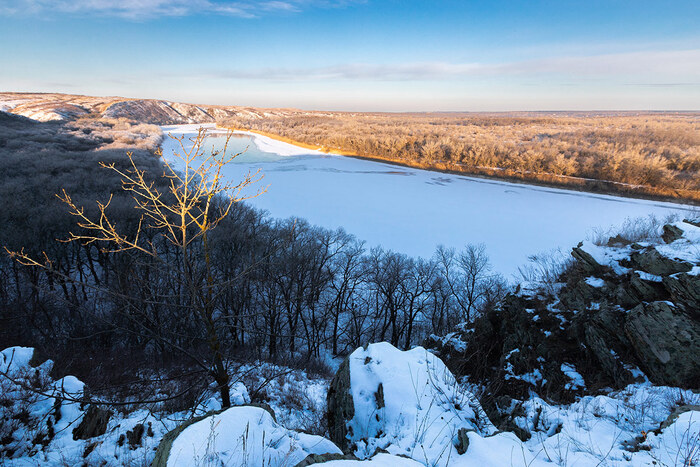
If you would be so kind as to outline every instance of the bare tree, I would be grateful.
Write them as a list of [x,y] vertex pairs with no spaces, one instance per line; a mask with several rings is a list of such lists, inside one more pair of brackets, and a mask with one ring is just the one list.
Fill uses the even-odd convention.
[[[180,148],[174,155],[179,164],[165,160],[164,175],[169,181],[167,191],[160,190],[136,164],[131,153],[127,153],[132,166],[125,170],[111,164],[99,163],[103,167],[117,173],[122,180],[122,189],[131,194],[140,218],[135,234],[128,235],[119,230],[109,213],[111,198],[105,203],[97,202],[99,214],[95,217],[89,216],[83,207],[77,205],[65,189],[58,197],[78,220],[82,233],[71,233],[66,241],[100,245],[103,253],[126,253],[150,259],[161,267],[170,281],[174,282],[177,293],[144,298],[152,304],[166,305],[174,309],[185,311],[195,329],[204,336],[208,352],[201,358],[195,348],[186,348],[167,336],[161,329],[144,322],[135,323],[161,343],[185,354],[210,375],[217,385],[224,407],[230,406],[229,378],[222,348],[220,317],[215,312],[215,303],[221,289],[230,286],[234,278],[215,278],[211,257],[210,234],[230,213],[234,203],[260,194],[261,190],[250,196],[242,196],[242,190],[260,179],[256,174],[247,174],[242,181],[235,183],[224,181],[222,170],[239,154],[227,155],[229,134],[224,148],[205,155],[204,146],[207,131],[201,128],[196,137],[186,140],[184,136],[177,138]],[[8,253],[22,264],[43,268],[60,277],[65,277],[47,255],[41,261],[22,251]],[[143,297],[128,297],[121,297],[131,308],[138,308]],[[163,242],[176,250],[176,257],[163,255]]]

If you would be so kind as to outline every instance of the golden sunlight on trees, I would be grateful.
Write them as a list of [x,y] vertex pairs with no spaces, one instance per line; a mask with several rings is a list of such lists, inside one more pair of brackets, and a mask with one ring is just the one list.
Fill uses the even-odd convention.
[[[234,203],[261,194],[261,190],[251,196],[242,196],[243,189],[260,180],[257,173],[249,173],[238,183],[225,182],[221,170],[239,154],[228,155],[225,148],[205,155],[204,146],[207,131],[200,129],[196,137],[188,140],[183,137],[177,138],[181,150],[174,154],[178,164],[165,160],[164,176],[168,181],[166,190],[160,189],[135,162],[132,153],[128,154],[131,165],[128,169],[120,169],[113,163],[99,165],[116,173],[121,178],[122,189],[131,194],[140,218],[137,229],[130,235],[123,233],[109,215],[110,200],[105,203],[97,202],[98,213],[96,217],[89,216],[83,207],[77,205],[64,189],[58,197],[78,219],[79,233],[71,233],[66,242],[98,243],[103,253],[124,253],[130,255],[129,261],[142,262],[144,258],[150,258],[149,268],[158,267],[164,280],[173,282],[176,296],[119,296],[125,305],[124,315],[139,326],[147,337],[172,350],[185,354],[210,375],[217,385],[224,407],[230,406],[229,378],[222,352],[221,334],[215,313],[215,301],[223,288],[236,277],[215,279],[211,258],[209,234],[230,213]],[[178,345],[175,339],[170,339],[161,326],[151,322],[135,311],[141,307],[144,301],[154,305],[167,305],[186,310],[191,324],[195,324],[207,347],[203,357],[195,350]],[[41,261],[30,256],[23,251],[8,253],[23,265],[39,267],[58,275],[46,253]],[[176,255],[163,255],[164,243],[175,249]]]

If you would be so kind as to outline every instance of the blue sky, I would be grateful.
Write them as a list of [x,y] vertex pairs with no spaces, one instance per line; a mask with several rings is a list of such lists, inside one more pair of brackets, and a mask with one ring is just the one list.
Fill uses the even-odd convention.
[[700,110],[700,1],[626,1],[502,1],[294,0],[270,1],[176,0],[0,0],[0,91],[37,91],[158,98],[195,103],[314,109],[386,111],[621,110]]

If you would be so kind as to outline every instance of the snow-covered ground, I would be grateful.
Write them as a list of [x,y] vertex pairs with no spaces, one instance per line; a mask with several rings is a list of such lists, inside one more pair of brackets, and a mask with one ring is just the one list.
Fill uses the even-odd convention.
[[[524,466],[694,466],[700,462],[700,395],[691,391],[639,383],[618,391],[596,396],[586,396],[569,405],[550,405],[533,393],[514,422],[533,436],[525,443],[509,432],[496,432],[464,385],[455,380],[439,359],[419,348],[404,353],[384,343],[358,349],[350,358],[351,392],[356,405],[353,419],[356,447],[384,448],[393,455],[381,454],[368,461],[336,461],[323,465],[344,466]],[[106,406],[113,413],[102,434],[77,440],[73,430],[82,425],[89,409],[79,402],[85,387],[77,378],[68,375],[54,381],[50,376],[51,360],[32,368],[33,349],[16,347],[0,351],[0,416],[0,466],[66,465],[148,466],[154,458],[156,448],[165,434],[198,412],[162,413],[142,409],[125,411]],[[276,422],[263,408],[237,407],[187,426],[173,442],[167,465],[294,466],[309,453],[340,453],[331,440],[304,432],[291,418],[279,417],[281,407],[293,407],[288,382],[294,380],[313,402],[320,416],[325,410],[325,390],[317,390],[320,384],[299,371],[286,370],[278,388],[267,393],[278,416]],[[258,384],[254,377],[232,387],[233,404],[246,404]],[[258,364],[238,368],[234,378],[256,367],[255,378],[268,371],[277,372],[281,369]],[[453,443],[460,428],[464,430],[461,454]],[[372,448],[360,453],[360,457],[372,457]],[[397,455],[413,457],[413,462]]]
[[[270,212],[275,217],[300,216],[315,224],[334,229],[341,227],[373,246],[378,245],[414,256],[430,257],[438,244],[460,249],[467,244],[484,243],[495,269],[509,277],[532,255],[560,248],[566,251],[585,237],[594,228],[607,228],[623,223],[625,219],[653,215],[663,217],[675,213],[685,216],[692,208],[684,205],[594,194],[405,168],[388,164],[316,152],[250,133],[248,138],[233,138],[229,144],[229,152],[248,151],[238,162],[227,167],[226,176],[239,180],[246,172],[261,169],[264,177],[260,184],[267,187],[267,192],[247,202]],[[165,133],[191,136],[200,125],[162,127]],[[164,143],[164,157],[171,155],[176,142],[167,137]],[[222,138],[211,138],[211,145],[221,144]]]

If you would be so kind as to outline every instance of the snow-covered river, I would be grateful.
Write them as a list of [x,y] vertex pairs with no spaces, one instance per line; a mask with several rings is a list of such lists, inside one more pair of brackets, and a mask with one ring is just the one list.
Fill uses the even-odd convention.
[[[226,176],[238,181],[249,171],[261,170],[264,177],[257,187],[251,188],[249,195],[262,186],[268,186],[265,193],[247,202],[280,218],[296,216],[328,228],[343,228],[366,242],[368,247],[377,245],[414,256],[430,257],[439,244],[459,249],[469,243],[484,243],[495,270],[509,276],[527,262],[528,256],[557,249],[569,250],[594,230],[622,224],[626,218],[636,218],[653,214],[661,218],[673,213],[684,215],[696,208],[675,204],[609,196],[446,174],[315,152],[256,135],[242,134],[229,142],[229,153],[246,151],[226,167]],[[194,136],[199,124],[162,127],[166,134]],[[226,133],[211,131],[206,147],[221,147]],[[163,146],[165,158],[170,156],[177,143],[167,137]]]

